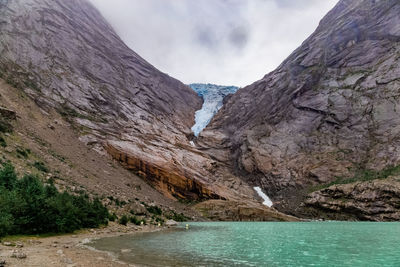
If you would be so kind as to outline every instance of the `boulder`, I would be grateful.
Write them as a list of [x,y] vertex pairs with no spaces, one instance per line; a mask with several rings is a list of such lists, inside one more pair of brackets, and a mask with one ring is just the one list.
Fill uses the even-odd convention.
[[169,227],[173,226],[177,226],[178,224],[176,221],[172,220],[167,220],[165,223],[165,225]]
[[24,259],[28,257],[27,256],[23,251],[19,250],[13,250],[11,257],[14,258],[20,259]]
[[2,117],[8,120],[15,120],[17,119],[17,115],[15,111],[2,107],[0,107],[0,117]]

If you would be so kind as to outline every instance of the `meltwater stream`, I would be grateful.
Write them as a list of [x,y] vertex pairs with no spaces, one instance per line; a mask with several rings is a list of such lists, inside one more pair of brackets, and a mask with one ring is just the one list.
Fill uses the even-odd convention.
[[211,84],[190,84],[189,86],[200,96],[203,98],[204,102],[202,108],[196,112],[195,117],[195,124],[192,128],[193,133],[197,137],[200,133],[210,122],[213,117],[218,111],[222,107],[224,98],[230,94],[234,94],[239,88],[234,86],[222,86]]
[[[169,230],[151,233],[144,233],[131,236],[123,236],[100,239],[92,245],[98,249],[112,252],[121,260],[129,263],[147,266],[280,266],[315,266],[319,267],[340,266],[359,267],[372,266],[400,266],[400,223],[342,222],[307,222],[293,223],[271,222],[216,222],[190,223],[190,227],[187,231],[183,224],[175,230]],[[125,250],[130,252],[121,253]]]

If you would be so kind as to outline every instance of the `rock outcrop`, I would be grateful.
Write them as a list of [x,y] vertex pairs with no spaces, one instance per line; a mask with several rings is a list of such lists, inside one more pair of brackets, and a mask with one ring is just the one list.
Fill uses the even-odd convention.
[[275,206],[281,210],[292,212],[307,193],[307,188],[314,185],[328,183],[336,179],[336,176],[351,176],[356,170],[365,169],[379,170],[386,166],[400,164],[400,102],[399,98],[400,78],[400,2],[396,0],[377,1],[373,0],[341,0],[323,19],[314,33],[275,70],[251,85],[241,89],[229,99],[205,131],[201,133],[198,142],[208,153],[222,162],[231,162],[230,171],[250,184],[260,186],[275,202]]
[[128,169],[135,171],[138,175],[155,186],[160,191],[174,198],[192,200],[217,199],[222,197],[214,193],[203,184],[195,179],[192,179],[188,176],[180,169],[171,164],[162,162],[159,166],[157,162],[151,160],[147,161],[144,157],[136,157],[117,145],[116,144],[108,143],[106,147],[107,152],[115,159]]
[[360,182],[348,184],[336,185],[311,193],[307,198],[305,202],[305,208],[304,210],[308,212],[307,216],[312,217],[316,217],[328,219],[383,221],[400,221],[400,177],[393,177],[387,179],[379,180],[375,180],[368,182]]
[[247,203],[239,201],[210,200],[209,200],[200,203],[194,206],[194,209],[200,212],[203,216],[213,220],[222,221],[299,221],[298,218],[281,213],[273,209],[271,209],[259,203]]

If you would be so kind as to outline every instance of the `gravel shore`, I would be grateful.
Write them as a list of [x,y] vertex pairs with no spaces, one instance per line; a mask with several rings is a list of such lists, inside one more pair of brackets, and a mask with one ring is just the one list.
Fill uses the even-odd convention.
[[[138,226],[134,225],[122,226],[115,223],[111,223],[106,228],[85,230],[78,233],[47,237],[17,237],[5,238],[0,245],[0,266],[16,266],[20,267],[25,266],[51,267],[58,266],[76,267],[80,266],[85,267],[136,266],[119,261],[109,253],[96,250],[87,245],[92,240],[107,237],[145,232],[150,232],[162,230],[162,227],[152,226]],[[4,265],[1,264],[5,261]]]

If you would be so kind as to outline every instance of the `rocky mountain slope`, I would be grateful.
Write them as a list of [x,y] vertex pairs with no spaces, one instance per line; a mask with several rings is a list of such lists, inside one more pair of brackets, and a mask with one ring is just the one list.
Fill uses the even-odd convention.
[[[55,110],[50,108],[46,112],[21,90],[14,88],[6,83],[3,79],[0,79],[0,127],[0,164],[10,160],[16,168],[17,173],[21,176],[28,173],[36,175],[45,181],[51,178],[59,189],[75,193],[86,192],[93,196],[98,196],[110,210],[120,215],[133,210],[139,213],[147,213],[144,205],[155,205],[167,213],[171,211],[184,214],[189,217],[200,217],[196,213],[190,210],[187,206],[166,197],[136,175],[126,170],[108,156],[102,155],[79,141],[79,133],[73,124]],[[16,116],[10,114],[8,110],[16,111]],[[7,110],[2,109],[7,106]]]
[[[226,163],[218,161],[189,142],[195,138],[190,128],[194,125],[195,111],[201,108],[202,99],[189,87],[159,71],[126,46],[97,10],[86,0],[0,0],[0,74],[11,90],[22,93],[34,101],[35,108],[44,114],[60,114],[76,138],[63,139],[63,135],[58,136],[58,141],[66,145],[71,141],[77,158],[81,159],[80,165],[96,169],[96,165],[87,163],[88,157],[80,157],[78,147],[86,145],[105,157],[109,155],[151,185],[169,199],[174,201],[195,202],[211,199],[227,200],[227,207],[233,202],[256,210],[258,214],[266,213],[268,218],[285,216],[262,205],[260,199],[252,187],[226,170]],[[103,191],[114,183],[114,174],[107,169],[101,180],[87,180],[77,177],[73,179],[78,185],[84,184],[89,190],[101,185]],[[129,175],[117,183],[110,196],[118,196],[123,189],[128,199],[136,198],[134,192],[129,193],[132,183]],[[49,127],[43,126],[43,134],[58,128],[54,123],[49,123]],[[30,118],[29,109],[16,110],[20,116]]]
[[[121,154],[127,154],[125,147],[129,148],[129,153],[132,158],[131,168],[151,176],[153,171],[162,171],[171,160],[171,151],[177,143],[189,145],[190,128],[194,123],[194,113],[201,105],[202,100],[188,87],[156,69],[125,45],[96,9],[87,1],[76,0],[70,1],[55,1],[37,0],[21,1],[1,1],[0,15],[1,19],[0,60],[1,74],[8,83],[25,91],[43,108],[53,107],[76,124],[81,132],[81,140],[100,151],[105,147],[113,155],[117,157],[115,149]],[[167,187],[168,181],[155,181],[155,185],[161,188]],[[171,184],[171,191],[184,190]],[[126,141],[121,145],[120,141]]]
[[[315,185],[328,184],[342,177],[350,177],[365,170],[379,170],[400,164],[400,103],[399,99],[400,77],[400,2],[396,0],[377,1],[373,0],[341,0],[323,19],[314,33],[275,70],[251,85],[241,89],[227,102],[200,137],[198,141],[210,155],[214,155],[220,162],[231,162],[230,171],[250,184],[261,186],[274,201],[276,208],[296,214],[300,213],[299,204]],[[325,190],[322,195],[326,197],[335,190]]]

